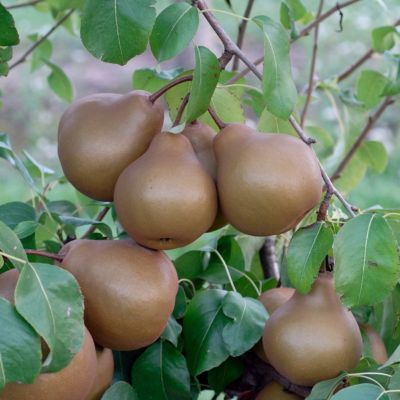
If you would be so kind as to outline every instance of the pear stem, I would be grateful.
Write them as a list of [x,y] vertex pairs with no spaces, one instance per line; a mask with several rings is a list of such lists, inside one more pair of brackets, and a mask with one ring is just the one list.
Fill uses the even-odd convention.
[[30,249],[26,249],[25,252],[29,255],[35,255],[44,257],[58,261],[62,261],[63,260],[63,256],[59,254],[56,254],[40,250]]
[[164,95],[167,91],[180,84],[186,82],[190,81],[193,79],[193,75],[186,75],[181,77],[180,77],[173,80],[149,96],[149,100],[152,104],[153,103],[159,98]]
[[[103,210],[101,210],[95,219],[98,223],[99,222],[103,220],[110,209],[112,207],[104,207]],[[92,224],[88,229],[82,236],[81,239],[85,239],[89,237],[96,229],[96,224]]]
[[188,103],[189,99],[190,93],[187,93],[185,97],[183,99],[180,105],[175,119],[173,123],[173,127],[178,126],[182,118],[184,111]]
[[221,130],[227,126],[227,124],[222,121],[219,117],[214,109],[210,106],[208,107],[208,111],[213,120],[220,130]]

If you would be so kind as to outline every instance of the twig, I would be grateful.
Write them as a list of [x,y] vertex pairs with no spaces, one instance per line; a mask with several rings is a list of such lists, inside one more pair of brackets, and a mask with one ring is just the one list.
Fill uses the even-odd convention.
[[[252,9],[254,4],[254,0],[248,0],[247,6],[244,13],[244,17],[245,17],[240,24],[238,30],[238,35],[236,43],[239,49],[240,47],[240,50],[243,46],[246,28],[247,28],[248,20],[245,18],[249,18]],[[233,66],[232,70],[235,71],[238,69],[239,63],[239,59],[236,55],[233,61]]]
[[10,10],[29,6],[33,6],[43,1],[44,0],[34,0],[23,3],[15,4],[7,6],[6,5],[6,9]]
[[299,125],[296,120],[293,116],[289,116],[289,121],[302,141],[306,143],[308,145],[310,145],[316,142],[315,140],[307,136],[300,125]]
[[20,58],[10,65],[9,70],[13,69],[14,68],[20,64],[26,61],[27,57],[42,43],[60,26],[72,15],[75,10],[73,9],[72,9],[59,20],[50,30],[31,46],[26,50]]
[[153,103],[160,97],[173,87],[185,82],[191,81],[193,79],[193,75],[188,75],[177,78],[171,81],[160,89],[149,96],[149,100]]
[[[301,119],[300,126],[304,128],[304,124],[307,114],[309,105],[311,101],[311,97],[314,89],[314,76],[315,72],[317,55],[318,47],[319,23],[315,26],[314,33],[314,38],[312,55],[310,71],[309,80],[306,99],[303,110],[301,115]],[[317,14],[317,21],[321,14],[324,4],[324,0],[320,0],[319,6]]]
[[337,76],[337,81],[340,82],[345,79],[349,76],[357,69],[362,65],[368,60],[371,58],[374,53],[374,49],[370,49],[361,57],[353,64]]
[[[95,220],[98,222],[102,221],[108,212],[111,208],[112,207],[104,207],[103,210],[100,211]],[[94,224],[89,227],[89,229],[82,235],[81,239],[85,239],[91,235],[96,229],[97,228],[96,224]]]
[[177,126],[180,122],[185,109],[188,103],[189,99],[190,93],[187,93],[185,97],[183,99],[180,105],[175,119],[173,123],[173,127]]
[[210,106],[208,107],[208,111],[213,120],[220,130],[221,130],[227,126],[227,124],[222,121],[217,114],[214,109]]
[[261,264],[263,271],[264,276],[266,279],[271,278],[275,278],[278,282],[280,279],[280,275],[279,266],[277,261],[276,254],[275,237],[269,236],[268,238],[267,236],[263,245],[259,251],[259,255]]
[[370,130],[375,123],[385,111],[387,107],[394,103],[394,101],[391,97],[387,97],[381,105],[375,112],[375,113],[370,116],[367,123],[356,140],[346,154],[332,175],[331,180],[333,181],[339,178],[342,172],[347,165],[350,161],[368,134]]
[[59,254],[56,254],[40,250],[28,249],[26,249],[25,252],[30,255],[35,255],[49,258],[57,261],[61,261],[63,260],[63,256]]
[[327,190],[323,200],[320,205],[320,207],[317,213],[317,221],[325,221],[327,217],[327,212],[329,208],[331,197],[332,199],[333,193],[328,190]]

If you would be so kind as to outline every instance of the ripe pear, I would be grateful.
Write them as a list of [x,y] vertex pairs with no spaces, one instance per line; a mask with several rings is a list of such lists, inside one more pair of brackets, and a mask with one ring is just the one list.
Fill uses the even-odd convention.
[[311,386],[320,381],[335,377],[343,370],[348,371],[356,367],[362,352],[362,339],[358,325],[352,313],[343,306],[338,295],[335,290],[333,278],[330,273],[323,273],[316,280],[310,293],[303,295],[297,292],[282,306],[273,313],[266,324],[263,336],[263,344],[265,353],[275,369],[292,382],[299,385]]
[[384,343],[381,337],[377,331],[367,324],[360,324],[361,331],[367,337],[372,357],[380,364],[384,364],[388,360],[388,356],[386,348]]
[[277,382],[273,381],[265,386],[257,396],[255,400],[299,400],[304,399],[295,394],[285,391],[283,387]]
[[114,200],[118,219],[128,234],[137,242],[146,247],[162,250],[175,248],[184,246],[194,241],[210,228],[214,221],[217,211],[217,197],[216,188],[213,180],[200,163],[188,139],[183,135],[164,132],[155,136],[148,150],[141,157],[126,168],[119,178],[115,187]]
[[[262,293],[259,298],[259,299],[266,309],[270,316],[280,307],[289,300],[295,291],[293,288],[281,287],[277,287],[279,288],[274,288]],[[262,339],[254,346],[254,350],[258,357],[262,359],[265,362],[269,363],[269,361],[265,354],[262,342]]]
[[175,268],[169,259],[164,253],[144,248],[131,241],[105,241],[75,240],[64,246],[60,253],[64,257],[61,266],[73,274],[79,283],[84,297],[85,307],[85,322],[97,344],[115,350],[132,350],[147,346],[157,340],[165,328],[174,307],[176,294],[178,289],[178,280]]
[[85,328],[85,336],[83,344],[80,351],[76,354],[68,366],[56,373],[41,373],[32,384],[8,383],[5,388],[0,394],[0,400],[85,400],[93,384],[96,374],[96,355],[94,342],[89,332]]
[[113,200],[114,186],[119,176],[126,167],[143,154],[148,147],[154,135],[160,131],[163,125],[164,113],[162,106],[149,100],[149,93],[142,91],[133,91],[127,94],[101,93],[87,96],[76,101],[65,111],[59,123],[58,138],[58,154],[65,176],[80,192],[94,199],[108,201]]
[[288,231],[297,225],[307,212],[317,205],[322,193],[322,180],[318,161],[312,150],[298,138],[284,134],[270,134],[260,133],[243,124],[230,124],[217,135],[214,141],[214,147],[218,166],[217,183],[219,197],[223,213],[229,222],[241,232],[256,236],[267,236],[279,234]]
[[[216,134],[212,128],[206,124],[196,121],[186,125],[185,129],[181,133],[188,138],[200,162],[205,169],[214,180],[216,183],[217,175],[217,165],[213,145],[213,141]],[[208,231],[213,231],[221,228],[227,224],[226,218],[223,216],[221,208],[218,206],[218,211],[214,222]]]
[[107,389],[110,385],[112,381],[114,369],[114,361],[112,351],[109,349],[96,346],[96,356],[97,360],[96,377],[93,385],[89,394],[85,400],[100,400],[102,396]]

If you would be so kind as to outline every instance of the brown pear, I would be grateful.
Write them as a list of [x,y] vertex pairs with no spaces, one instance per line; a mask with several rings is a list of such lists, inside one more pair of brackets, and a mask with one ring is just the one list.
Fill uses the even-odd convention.
[[265,386],[257,396],[255,400],[299,400],[304,399],[295,394],[285,391],[283,387],[277,382],[273,381]]
[[372,357],[380,364],[384,364],[388,360],[388,356],[386,348],[384,343],[381,337],[377,331],[367,324],[360,324],[361,331],[367,337]]
[[13,269],[0,274],[0,297],[2,297],[9,301],[10,303],[14,303],[14,295],[15,287],[16,287],[19,276],[19,272],[17,269]]
[[96,377],[93,385],[89,394],[85,400],[100,400],[102,396],[107,389],[110,385],[112,381],[114,369],[114,361],[112,351],[109,349],[96,346],[96,356],[97,360]]
[[[274,288],[262,293],[259,298],[259,299],[266,309],[270,316],[280,307],[289,300],[296,290],[292,289],[294,288],[280,287],[278,288]],[[258,357],[268,363],[269,361],[265,354],[264,349],[262,343],[262,339],[254,346],[254,350]]]
[[73,274],[79,283],[84,297],[85,307],[85,323],[97,344],[115,350],[132,350],[147,346],[157,340],[165,328],[174,307],[176,294],[178,289],[178,280],[175,268],[167,256],[163,253],[142,247],[131,241],[102,241],[79,240],[68,243],[60,252],[64,257],[61,266]]
[[214,181],[198,160],[189,140],[183,135],[164,132],[156,135],[149,148],[144,155],[127,167],[118,179],[115,190],[114,198],[117,215],[121,224],[129,235],[137,242],[147,247],[155,249],[171,249],[184,246],[194,241],[210,228],[214,221],[217,211],[217,195]]
[[67,367],[55,373],[41,373],[32,384],[9,383],[0,394],[0,400],[85,400],[93,384],[96,374],[96,355],[94,341],[86,328],[84,341],[80,350],[74,357]]
[[362,352],[362,339],[358,325],[352,313],[343,306],[338,295],[335,290],[333,278],[330,273],[324,273],[319,276],[315,282],[310,293],[303,295],[297,292],[282,306],[275,311],[267,321],[263,337],[264,351],[270,362],[279,372],[293,383],[300,385],[311,386],[320,381],[335,377],[343,370],[348,371],[356,367]]
[[93,94],[80,99],[73,103],[64,113],[59,124],[58,143],[58,153],[65,176],[80,192],[94,199],[108,201],[113,200],[114,186],[119,176],[126,167],[144,153],[148,147],[154,135],[160,131],[163,125],[164,111],[161,105],[157,103],[153,104],[149,99],[149,93],[142,91],[133,91],[125,95],[110,93]]
[[230,124],[217,135],[214,141],[214,147],[218,166],[217,183],[219,197],[222,210],[229,223],[242,232],[248,234],[258,236],[268,236],[282,233],[291,229],[297,225],[307,212],[317,205],[322,193],[322,181],[318,161],[312,150],[298,138],[284,134],[267,134],[258,132],[243,124]]
[[[187,125],[181,133],[188,138],[192,145],[197,157],[202,165],[212,178],[216,181],[217,175],[217,165],[213,145],[213,141],[216,134],[214,130],[206,124],[196,121]],[[222,215],[222,210],[218,206],[218,211],[214,222],[208,231],[213,231],[221,228],[227,224],[226,218]]]

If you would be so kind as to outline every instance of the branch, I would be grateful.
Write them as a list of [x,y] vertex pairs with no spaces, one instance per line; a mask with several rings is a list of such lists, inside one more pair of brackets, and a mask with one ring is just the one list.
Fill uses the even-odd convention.
[[267,236],[263,245],[259,251],[259,256],[265,279],[271,278],[275,278],[278,282],[280,279],[280,273],[276,255],[275,237],[269,236],[268,238]]
[[34,0],[23,3],[15,4],[7,6],[6,5],[6,9],[10,10],[29,6],[33,6],[43,1],[44,0]]
[[213,120],[220,130],[221,130],[227,126],[227,124],[222,121],[217,114],[214,109],[210,106],[208,107],[208,111]]
[[330,205],[330,201],[333,195],[333,193],[328,190],[327,190],[324,198],[320,205],[320,207],[317,213],[317,221],[325,221],[327,217],[327,213]]
[[10,65],[9,70],[10,70],[14,68],[20,64],[26,61],[27,57],[43,42],[60,26],[72,15],[75,10],[73,9],[72,9],[59,20],[49,31],[31,46],[25,51],[21,57],[12,64]]
[[[103,210],[100,211],[95,220],[98,222],[102,221],[108,212],[111,208],[112,207],[104,207]],[[96,229],[97,226],[94,224],[95,225],[91,225],[87,231],[82,235],[81,239],[85,239],[89,237]]]
[[332,175],[331,180],[333,181],[339,178],[341,174],[344,169],[348,164],[364,140],[372,127],[385,111],[387,107],[388,107],[395,102],[391,97],[387,97],[381,105],[376,111],[376,112],[369,117],[366,125],[341,162]]
[[[244,39],[247,26],[248,22],[247,18],[250,16],[252,8],[254,4],[254,0],[248,0],[247,6],[244,13],[244,18],[240,24],[239,27],[238,32],[237,43],[236,41],[237,47],[241,49],[243,46]],[[233,62],[233,66],[232,70],[235,71],[238,69],[239,63],[239,59],[236,55]]]
[[173,123],[173,127],[177,126],[180,122],[185,109],[188,103],[189,99],[190,93],[187,93],[185,97],[183,99],[178,109],[176,117]]
[[49,258],[57,261],[61,261],[63,260],[63,256],[59,254],[56,254],[44,251],[31,249],[26,249],[25,252],[29,255],[35,255]]
[[149,97],[150,102],[154,103],[157,99],[163,95],[169,90],[175,86],[176,86],[182,83],[193,80],[193,75],[186,75],[173,80],[151,95]]
[[[308,109],[311,99],[312,93],[314,89],[314,78],[316,63],[318,47],[319,23],[315,26],[314,35],[314,39],[312,56],[311,63],[310,71],[309,80],[306,99],[304,107],[301,115],[301,119],[300,126],[304,128],[304,123],[307,115]],[[320,0],[319,6],[316,19],[318,20],[322,12],[323,7],[324,3],[324,0]]]

